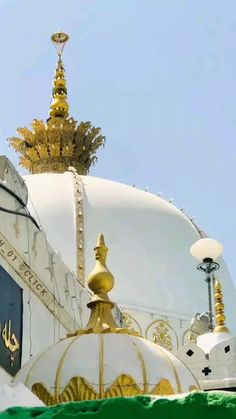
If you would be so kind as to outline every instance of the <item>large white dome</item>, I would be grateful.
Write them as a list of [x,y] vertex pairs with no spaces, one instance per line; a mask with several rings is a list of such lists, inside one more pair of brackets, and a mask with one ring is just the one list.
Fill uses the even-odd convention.
[[[116,287],[111,296],[130,316],[132,326],[138,328],[142,335],[151,338],[148,334],[153,331],[152,324],[159,319],[163,320],[162,328],[169,327],[169,333],[175,341],[177,347],[183,343],[189,322],[196,312],[207,311],[207,292],[203,277],[196,269],[196,263],[189,251],[191,245],[200,238],[199,232],[194,224],[179,210],[172,204],[157,196],[117,182],[89,176],[80,176],[71,171],[63,174],[47,174],[29,175],[25,177],[30,197],[29,207],[32,214],[38,217],[52,247],[60,253],[65,263],[76,273],[78,255],[77,248],[79,243],[79,265],[84,261],[84,274],[85,278],[93,265],[93,255],[91,251],[94,245],[94,241],[100,232],[105,234],[108,246],[111,251],[108,262],[116,279]],[[231,312],[236,296],[235,289],[225,264],[221,259],[220,275],[225,299],[228,322],[232,329],[236,329],[236,322]]]

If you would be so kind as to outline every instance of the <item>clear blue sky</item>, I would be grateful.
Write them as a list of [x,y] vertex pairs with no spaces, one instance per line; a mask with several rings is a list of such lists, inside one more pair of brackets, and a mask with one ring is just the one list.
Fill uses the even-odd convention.
[[91,174],[124,182],[142,188],[148,186],[153,193],[161,192],[167,199],[173,196],[175,205],[186,208],[186,213],[196,216],[196,222],[211,236],[221,241],[225,248],[225,258],[236,283],[236,263],[235,259],[236,237],[236,197],[235,190],[236,168],[236,0],[79,0],[47,0],[35,1],[0,0],[1,82],[0,152],[7,155],[17,165],[15,154],[9,150],[5,139],[15,134],[16,127],[29,125],[34,117],[46,119],[49,108],[51,85],[57,55],[49,41],[50,34],[60,28],[70,34],[71,40],[65,49],[64,60],[67,73],[70,110],[71,115],[80,120],[90,120],[102,129],[107,138],[106,148],[100,151],[98,164],[91,170]]

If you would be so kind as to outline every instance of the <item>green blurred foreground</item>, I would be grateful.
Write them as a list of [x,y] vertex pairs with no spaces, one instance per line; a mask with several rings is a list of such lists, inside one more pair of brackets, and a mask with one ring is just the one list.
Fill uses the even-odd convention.
[[28,408],[19,408],[21,407],[10,408],[5,411],[0,413],[0,419],[10,419],[14,418],[25,419],[32,418],[49,419],[70,419],[74,418],[95,419],[128,419],[132,418],[139,419],[145,418],[170,419],[227,419],[236,418],[236,393],[223,393],[219,392],[211,393],[196,392],[188,395],[183,398],[173,399],[169,399],[145,396],[139,396],[132,398],[119,398],[82,402],[67,403],[50,407]]

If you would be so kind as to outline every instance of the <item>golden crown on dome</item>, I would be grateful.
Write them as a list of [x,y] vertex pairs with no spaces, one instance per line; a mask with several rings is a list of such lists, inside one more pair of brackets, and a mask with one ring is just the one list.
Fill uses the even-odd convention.
[[60,31],[51,35],[51,40],[56,48],[58,56],[58,60],[53,82],[52,97],[49,114],[49,119],[45,122],[41,120],[34,119],[32,123],[32,129],[25,128],[18,128],[17,131],[20,137],[11,137],[9,140],[10,145],[20,154],[20,164],[32,173],[38,173],[51,172],[62,173],[72,166],[76,169],[78,173],[84,175],[88,173],[90,167],[96,160],[96,152],[99,147],[105,143],[105,137],[101,135],[100,129],[93,126],[89,121],[78,124],[76,120],[69,116],[69,105],[67,101],[67,90],[64,66],[61,58],[65,44],[69,39],[69,35]]

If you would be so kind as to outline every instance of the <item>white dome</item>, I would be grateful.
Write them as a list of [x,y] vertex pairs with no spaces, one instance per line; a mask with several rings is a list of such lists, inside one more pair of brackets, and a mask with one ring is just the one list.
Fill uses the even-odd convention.
[[173,355],[164,349],[142,338],[123,334],[107,333],[105,334],[85,334],[65,339],[53,345],[42,354],[28,362],[18,373],[14,379],[14,383],[22,382],[40,398],[45,404],[54,404],[60,402],[104,398],[142,394],[177,394],[191,391],[199,388],[198,382],[187,367]]
[[[208,310],[207,290],[203,275],[196,270],[196,262],[189,250],[192,244],[201,237],[194,224],[179,210],[172,204],[157,196],[117,182],[89,176],[76,176],[71,171],[63,174],[49,174],[29,175],[25,177],[30,197],[29,207],[32,214],[39,219],[53,248],[60,253],[65,263],[76,272],[77,258],[76,250],[77,246],[76,237],[78,233],[78,205],[81,205],[84,228],[83,241],[81,245],[84,249],[85,271],[85,279],[93,266],[93,255],[91,250],[94,246],[94,241],[100,232],[104,233],[110,250],[108,264],[116,279],[116,287],[110,297],[123,307],[134,310],[138,313],[147,312],[177,319],[189,321],[196,313]],[[219,274],[222,283],[229,326],[231,330],[236,329],[236,321],[231,311],[236,297],[235,289],[224,262],[220,260],[221,267]]]

